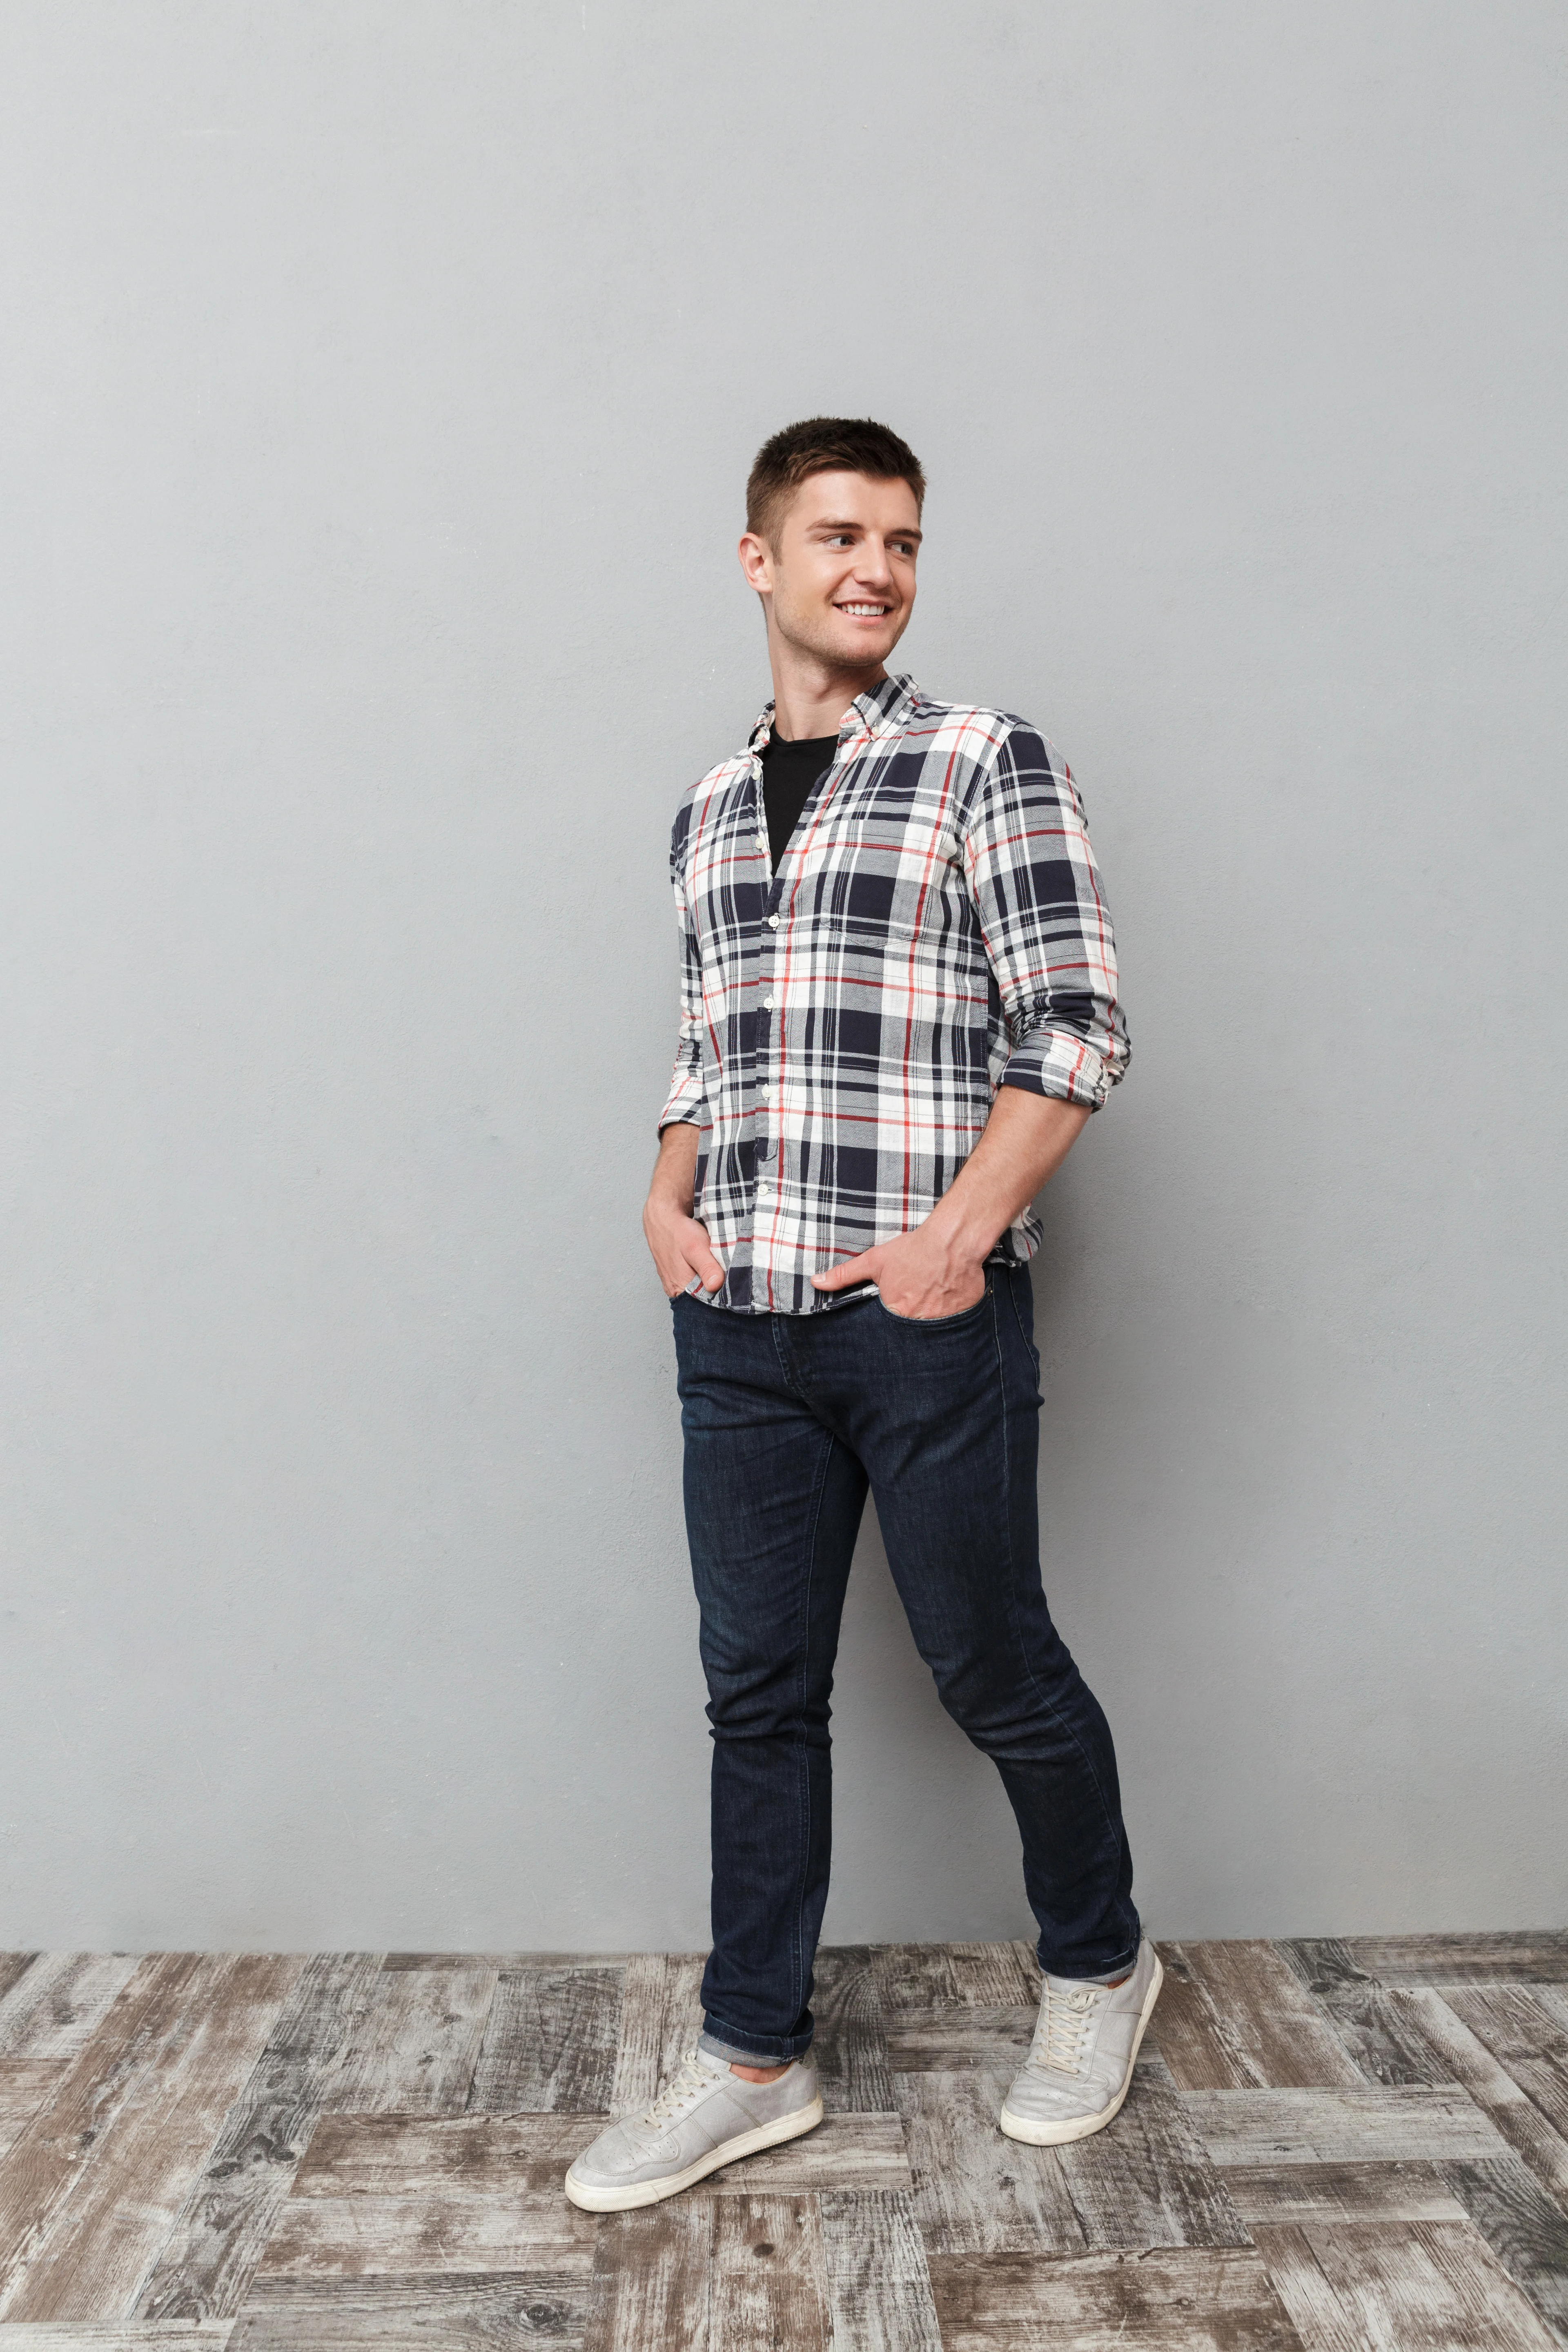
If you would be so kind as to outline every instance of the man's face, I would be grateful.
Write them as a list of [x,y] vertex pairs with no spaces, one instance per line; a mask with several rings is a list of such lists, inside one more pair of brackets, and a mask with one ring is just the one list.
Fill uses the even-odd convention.
[[908,482],[837,470],[808,477],[775,527],[773,545],[748,532],[741,541],[740,553],[749,583],[768,599],[772,627],[795,648],[836,667],[858,670],[884,663],[908,625],[914,604],[916,560],[921,536],[916,499]]

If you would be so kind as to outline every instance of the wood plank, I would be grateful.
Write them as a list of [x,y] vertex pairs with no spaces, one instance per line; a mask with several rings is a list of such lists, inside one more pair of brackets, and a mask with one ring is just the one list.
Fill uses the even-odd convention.
[[1216,2164],[1223,2166],[1302,2164],[1363,2161],[1489,2159],[1507,2153],[1496,2127],[1461,2089],[1416,2087],[1187,2092],[1184,2095],[1188,2115]]
[[293,2197],[417,2196],[422,2187],[474,2186],[493,2194],[503,2192],[513,2175],[537,2166],[564,2168],[604,2126],[604,2116],[547,2113],[540,2116],[432,2117],[328,2115],[318,2125],[294,2176]]
[[249,2080],[228,2112],[191,2195],[135,2304],[136,2316],[146,2320],[226,2318],[237,2312],[318,2117],[331,2072],[363,2022],[374,1993],[380,1961],[374,1953],[316,1954],[306,1962],[275,2023]]
[[826,2108],[885,2112],[894,2104],[886,2039],[921,2017],[989,2015],[999,2008],[1027,2011],[1030,2033],[1037,2009],[1039,1974],[1027,1946],[1007,1942],[921,1946],[901,1945],[822,1947],[817,1955],[812,2000],[816,2026],[813,2051]]
[[59,2086],[68,2062],[62,2060],[0,2062],[0,2158],[10,2148],[26,2124]]
[[500,1974],[468,2100],[471,2111],[494,2115],[517,2110],[607,2114],[617,2051],[625,1969],[542,1969]]
[[712,2352],[757,2352],[757,2347],[788,2347],[788,2352],[827,2352],[827,2322],[818,2210],[813,2198],[759,2194],[722,2198],[713,2205],[714,2227],[707,2341]]
[[563,2196],[559,2165],[523,2170],[509,2181],[505,2196],[451,2181],[428,2184],[413,2196],[289,2197],[284,2200],[257,2274],[257,2283],[286,2274],[319,2280],[405,2274],[592,2270],[598,2218],[577,2210]]
[[[302,1964],[292,1955],[205,1955],[184,1979],[181,2011],[145,2045],[142,2063],[108,2117],[91,2123],[90,2160],[76,2163],[61,2194],[49,2197],[47,2219],[26,2260],[12,2269],[0,2315],[9,2321],[121,2320],[131,2314],[138,2290],[178,2218],[229,2106],[257,2062]],[[50,2133],[63,2130],[80,2140],[84,2102],[57,2096],[26,2129],[5,2169],[8,2177],[30,2135],[36,2153],[47,2153]],[[95,2044],[76,2063],[89,2067]]]
[[1246,2223],[1285,2227],[1352,2221],[1463,2221],[1468,2212],[1443,2169],[1430,2163],[1406,2161],[1226,2168],[1222,2174],[1238,2214]]
[[12,1988],[41,1956],[36,1951],[17,1950],[0,1951],[0,2003],[3,2003]]
[[[550,2116],[437,2119],[339,2116],[323,2119],[295,2179],[298,2197],[388,2196],[411,2200],[429,2187],[447,2184],[503,2199],[521,2178],[558,2190],[567,2164],[603,2129],[603,2116]],[[820,2187],[906,2190],[912,2185],[900,2116],[853,2114],[828,2118],[810,2135],[726,2167],[685,2194],[694,2197],[715,2194],[805,2193]]]
[[910,2193],[824,2190],[818,2200],[830,2341],[834,2352],[942,2352],[926,2258]]
[[448,2275],[415,2274],[328,2281],[283,2277],[258,2279],[229,2340],[229,2352],[362,2352],[362,2347],[418,2347],[418,2352],[493,2352],[498,2346],[579,2346],[586,2316],[590,2274],[582,2269],[560,2273],[544,2270]]
[[1167,1976],[1149,2029],[1179,2085],[1185,2089],[1352,2086],[1361,2079],[1328,2017],[1285,1958],[1268,1942],[1238,1939],[1160,1946]]
[[1506,1978],[1532,1982],[1568,1983],[1568,1928],[1541,1930],[1352,1937],[1342,1939],[1343,1949],[1360,1969],[1387,1984],[1441,1986],[1464,1979]]
[[894,2078],[913,2179],[916,2218],[929,2252],[956,2254],[1026,2251],[1063,2254],[1085,2252],[1087,2237],[1056,2150],[1024,2146],[1001,2135],[996,2118],[1011,2079],[1011,2071],[977,2068],[953,2073],[916,2073]]
[[945,2352],[1302,2352],[1302,2347],[1256,2252],[1184,2248],[1136,2255],[1108,2252],[1059,2261],[1020,2252],[973,2256],[932,2255],[929,2264]]
[[952,1943],[937,1948],[944,1953],[959,2002],[986,2008],[1026,2007],[1037,2012],[1043,1978],[1031,1945],[1024,1940],[985,1943]]
[[[1303,2226],[1255,2228],[1254,2235],[1272,2284],[1299,2335],[1304,2352],[1373,2352],[1369,2340],[1362,2332],[1358,2317],[1345,2306],[1319,2263],[1313,2246]],[[1419,2342],[1401,2334],[1390,2345],[1385,2337],[1379,2342],[1375,2352],[1419,2352]]]
[[652,2352],[652,2347],[680,2347],[680,2352],[714,2352],[708,2326],[709,2284],[711,2270],[713,2206],[676,2199],[648,2209],[604,2217],[599,2230],[583,2352]]
[[16,2285],[78,2179],[115,2129],[120,2116],[165,2066],[175,2064],[215,1985],[214,1964],[196,1953],[146,1956],[104,2016],[88,2046],[68,2063],[55,2090],[21,2131],[0,2168],[0,2288]]
[[1244,2247],[1250,2244],[1249,2235],[1208,2153],[1191,2127],[1183,2099],[1158,2052],[1141,2052],[1129,2096],[1113,2126],[1081,2141],[1062,2146],[1055,2153],[1090,2252],[1133,2252],[1175,2246]]
[[1480,1985],[1450,1984],[1441,1994],[1447,2008],[1498,2060],[1508,2075],[1529,2097],[1559,2136],[1568,2139],[1568,1994],[1558,1989],[1503,1983]]
[[1295,2231],[1259,2231],[1258,2245],[1309,2352],[1364,2352],[1365,2347],[1397,2347],[1406,2352],[1556,2352],[1556,2339],[1468,2222],[1421,2222],[1304,2226]]
[[1323,1994],[1323,2001],[1349,2056],[1365,2080],[1388,2085],[1438,2084],[1454,2079],[1426,2032],[1420,1995],[1408,1989],[1387,1988],[1369,1978],[1347,1979]]
[[1445,2177],[1470,2221],[1478,2228],[1503,2268],[1526,2294],[1545,2321],[1568,2345],[1568,2215],[1545,2191],[1520,2156],[1512,2154],[1491,2163],[1454,2164],[1444,2168]]
[[695,2045],[703,2026],[700,1990],[705,1962],[704,1955],[636,1954],[626,1963],[618,2049],[609,2097],[609,2112],[616,2116],[642,2112],[652,2103],[661,2085],[676,2069],[682,2055]]
[[827,2352],[820,2226],[815,2200],[757,2196],[692,2203],[682,2198],[639,2212],[604,2217],[584,2352],[648,2352],[666,2346],[693,2352],[753,2352],[753,2347],[788,2347],[790,2352]]
[[382,1954],[382,1968],[388,1973],[440,1971],[448,1969],[464,1969],[477,1966],[490,1966],[499,1973],[525,1973],[533,1969],[614,1969],[623,1971],[632,1955],[625,1950],[536,1950],[440,1952],[410,1951]]
[[122,2323],[0,2324],[0,2352],[218,2352],[231,2341],[231,2322],[196,2326],[180,2323],[148,2326]]
[[855,2110],[886,2112],[893,2105],[893,2092],[884,2043],[889,2005],[882,1977],[881,1947],[857,1946],[819,1948],[815,1965],[811,2005],[815,2024],[812,2050],[826,2109],[831,2112]]
[[41,1953],[16,1980],[0,2003],[0,2058],[42,2062],[76,2057],[81,2052],[141,1963],[132,1953]]
[[1395,1988],[1376,1995],[1377,2042],[1373,2046],[1363,2027],[1358,2051],[1364,2066],[1385,2063],[1410,2074],[1423,2067],[1433,2076],[1459,2084],[1557,2202],[1568,2210],[1568,2142],[1555,2131],[1526,2093],[1433,1988]]
[[324,2112],[454,2114],[463,2111],[471,2085],[498,1979],[494,1965],[480,1960],[430,1970],[381,1970],[355,2030],[323,2089]]
[[955,2006],[908,2016],[888,2031],[885,2060],[891,2073],[954,2072],[975,2065],[1015,2072],[1028,2053],[1038,2014],[1037,2005],[981,2006]]

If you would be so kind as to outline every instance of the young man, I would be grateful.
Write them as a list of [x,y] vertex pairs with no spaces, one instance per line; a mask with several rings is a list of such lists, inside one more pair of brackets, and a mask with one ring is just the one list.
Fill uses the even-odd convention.
[[713,768],[683,800],[670,856],[683,955],[681,1040],[644,1224],[672,1309],[683,1411],[686,1509],[712,1725],[712,1932],[700,2041],[647,2113],[612,2124],[570,2168],[567,2195],[589,2210],[620,2210],[668,2197],[727,2161],[811,2129],[823,2115],[810,2050],[812,1967],[829,1880],[829,1693],[846,1580],[868,1488],[910,1625],[949,1713],[996,1765],[1017,1821],[1043,1980],[1038,2028],[998,2118],[1004,2133],[1041,2145],[1083,2137],[1118,2113],[1162,1975],[1138,1924],[1110,1727],[1049,1619],[1037,1562],[1037,1391],[1028,1262],[1042,1236],[1030,1203],[1128,1064],[1111,932],[1076,788],[1060,756],[1020,719],[932,699],[885,666],[912,614],[925,479],[907,445],[872,422],[815,418],[774,436],[752,469],[740,562],[765,614],[774,695],[742,752]]

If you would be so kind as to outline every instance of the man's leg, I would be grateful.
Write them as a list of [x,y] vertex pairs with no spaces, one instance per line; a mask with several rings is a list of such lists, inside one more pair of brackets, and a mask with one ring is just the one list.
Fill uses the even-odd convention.
[[[810,1976],[827,1890],[831,1840],[830,1691],[844,1594],[868,1484],[858,1461],[813,1412],[792,1377],[776,1318],[727,1312],[682,1297],[673,1303],[684,1433],[686,1513],[712,1728],[712,1948],[702,1982],[706,2051],[762,2068],[800,2056],[811,2042]],[[869,1310],[860,1305],[835,1312],[848,1320]]]
[[815,1319],[799,1341],[815,1403],[868,1467],[890,1567],[920,1650],[933,1672],[943,1705],[973,1742],[994,1759],[1021,1830],[1026,1891],[1038,1925],[1041,1968],[1062,1978],[1113,1979],[1134,1967],[1141,1942],[1112,1741],[1106,1719],[1050,1619],[1039,1575],[1037,1486],[1038,1395],[1027,1269],[987,1268],[987,1296],[971,1314],[928,1323],[895,1317],[879,1303]]

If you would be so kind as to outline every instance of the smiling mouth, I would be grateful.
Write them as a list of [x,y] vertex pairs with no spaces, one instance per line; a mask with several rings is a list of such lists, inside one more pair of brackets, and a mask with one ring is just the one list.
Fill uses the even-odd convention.
[[885,617],[891,608],[889,604],[858,602],[845,602],[837,604],[836,608],[853,617],[876,618]]

